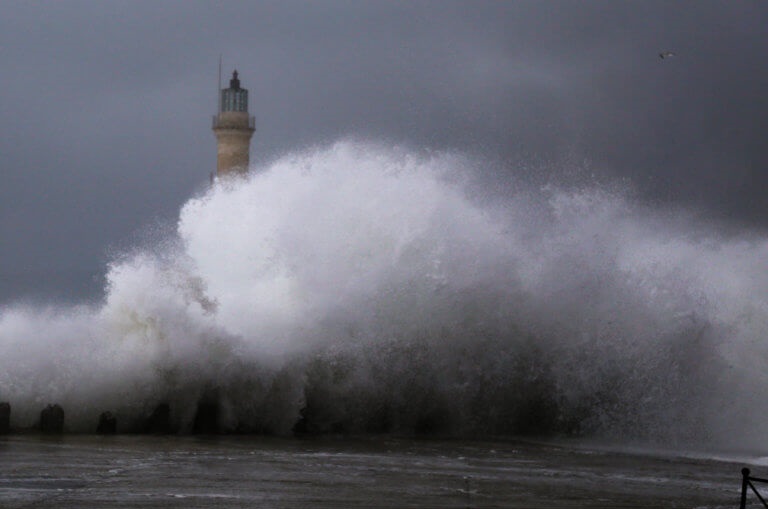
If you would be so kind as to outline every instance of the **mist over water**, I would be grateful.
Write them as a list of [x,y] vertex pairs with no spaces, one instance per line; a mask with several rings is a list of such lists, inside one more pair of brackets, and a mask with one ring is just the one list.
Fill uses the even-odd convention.
[[633,202],[624,192],[595,185],[563,188],[521,185],[505,203],[488,204],[474,183],[483,163],[452,153],[420,154],[370,143],[346,141],[291,154],[252,172],[248,180],[222,182],[184,204],[175,234],[116,259],[109,267],[105,300],[101,305],[40,308],[13,304],[0,311],[0,400],[12,403],[14,426],[31,426],[46,403],[58,402],[66,409],[68,429],[91,432],[101,411],[112,410],[125,431],[163,402],[169,402],[175,427],[190,431],[199,400],[218,403],[222,429],[284,434],[293,431],[427,433],[448,435],[565,434],[701,447],[741,447],[768,438],[765,428],[768,344],[768,239],[726,237],[704,224],[669,211],[654,211]]

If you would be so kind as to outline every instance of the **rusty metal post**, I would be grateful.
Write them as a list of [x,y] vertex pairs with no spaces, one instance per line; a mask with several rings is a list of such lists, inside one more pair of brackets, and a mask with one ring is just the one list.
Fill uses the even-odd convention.
[[749,481],[750,469],[745,467],[741,471],[743,476],[742,485],[740,507],[740,509],[746,509],[746,499],[747,489]]

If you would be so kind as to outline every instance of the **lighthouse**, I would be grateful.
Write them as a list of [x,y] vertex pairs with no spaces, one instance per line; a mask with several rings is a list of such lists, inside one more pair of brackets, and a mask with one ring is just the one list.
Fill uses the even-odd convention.
[[248,91],[240,86],[240,82],[237,71],[235,70],[230,81],[229,88],[220,90],[218,113],[213,118],[213,131],[217,139],[217,176],[242,175],[248,171],[250,141],[255,129],[255,118],[249,115],[248,108]]

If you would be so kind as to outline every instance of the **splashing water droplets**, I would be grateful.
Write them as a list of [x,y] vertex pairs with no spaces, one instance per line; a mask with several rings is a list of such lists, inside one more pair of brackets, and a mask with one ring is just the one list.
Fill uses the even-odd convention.
[[678,440],[727,441],[735,428],[742,437],[764,437],[759,419],[768,405],[744,389],[751,383],[766,387],[767,277],[768,242],[691,235],[688,229],[707,230],[668,213],[644,209],[619,192],[598,187],[520,189],[502,208],[488,206],[465,192],[479,163],[453,153],[418,154],[368,143],[346,141],[289,155],[239,181],[221,182],[182,207],[175,237],[111,263],[105,300],[99,307],[37,309],[18,304],[0,312],[0,399],[13,402],[16,425],[28,424],[44,403],[59,401],[68,411],[68,427],[87,431],[102,411],[114,410],[122,421],[141,418],[158,402],[169,402],[180,430],[190,429],[197,401],[215,395],[228,429],[286,433],[294,426],[309,432],[574,433],[674,442]]

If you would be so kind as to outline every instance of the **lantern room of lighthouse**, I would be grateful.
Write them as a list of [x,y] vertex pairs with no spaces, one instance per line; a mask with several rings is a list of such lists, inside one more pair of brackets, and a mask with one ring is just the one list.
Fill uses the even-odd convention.
[[213,130],[217,140],[217,176],[220,177],[247,173],[249,165],[249,159],[250,141],[255,130],[255,118],[249,115],[248,108],[248,89],[241,88],[237,70],[235,70],[230,81],[229,88],[221,89],[219,99],[219,110],[213,119]]

